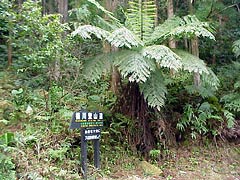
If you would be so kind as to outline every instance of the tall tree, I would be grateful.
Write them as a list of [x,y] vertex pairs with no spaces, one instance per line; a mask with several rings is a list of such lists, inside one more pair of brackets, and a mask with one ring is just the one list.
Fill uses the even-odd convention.
[[62,15],[61,20],[62,24],[63,23],[67,22],[68,16],[68,0],[57,0],[58,8],[59,15],[60,14]]
[[[199,48],[198,37],[196,36],[194,36],[190,41],[191,44],[190,51],[193,55],[199,57]],[[194,72],[194,85],[198,87],[200,86],[201,81],[200,77],[200,73],[196,72]],[[192,0],[188,0],[189,10],[190,15],[193,15],[194,13],[194,9],[193,5],[194,1]]]
[[[173,0],[167,0],[167,10],[168,18],[172,18],[174,15],[174,9]],[[172,37],[169,42],[169,47],[172,48],[176,48],[176,42]]]

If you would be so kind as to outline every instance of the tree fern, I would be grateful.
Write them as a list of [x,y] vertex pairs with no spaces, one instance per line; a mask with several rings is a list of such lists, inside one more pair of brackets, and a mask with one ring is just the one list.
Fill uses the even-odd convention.
[[153,0],[143,1],[145,0],[131,0],[128,2],[129,6],[129,7],[127,11],[127,20],[126,24],[140,39],[145,40],[150,37],[153,30],[155,18],[156,14],[155,15],[156,9],[155,4]]
[[191,72],[199,72],[200,74],[204,73],[209,74],[209,72],[206,66],[206,65],[203,60],[199,59],[198,57],[191,54],[185,51],[181,50],[174,50],[174,52],[181,57],[183,65],[183,69],[188,71]]
[[154,71],[156,66],[155,65],[153,61],[143,57],[142,54],[137,51],[123,50],[121,51],[123,52],[116,53],[115,56],[114,65],[117,66],[120,71],[120,72],[124,78],[128,78],[130,82],[145,82],[150,75],[152,70],[153,71]]
[[149,58],[155,59],[157,64],[161,66],[161,67],[165,67],[176,70],[176,71],[182,67],[182,65],[181,58],[172,51],[167,47],[162,45],[152,45],[154,46],[149,46],[145,47],[142,51],[143,56]]
[[140,89],[143,94],[145,99],[150,107],[157,108],[160,112],[161,107],[164,106],[164,102],[166,97],[167,91],[167,89],[164,83],[164,78],[161,73],[160,70],[158,70],[151,74],[151,76],[145,83],[141,84],[140,85]]
[[105,30],[95,26],[89,25],[83,25],[81,26],[80,26],[74,31],[72,33],[73,36],[78,35],[79,35],[84,39],[91,39],[91,35],[95,35],[97,38],[102,39],[107,38],[110,34],[109,32]]

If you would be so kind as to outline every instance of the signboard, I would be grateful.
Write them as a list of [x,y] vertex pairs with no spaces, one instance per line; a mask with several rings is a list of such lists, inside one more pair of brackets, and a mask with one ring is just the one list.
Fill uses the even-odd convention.
[[72,120],[70,125],[70,129],[86,128],[99,127],[103,127],[103,113],[101,112],[93,112],[82,111],[78,112],[75,112],[72,117]]
[[81,112],[74,112],[72,116],[72,119],[70,125],[70,129],[81,129],[81,161],[82,171],[84,179],[87,179],[87,141],[91,140],[93,141],[94,151],[94,164],[96,168],[100,168],[100,143],[99,143],[101,131],[101,127],[103,127],[103,114],[104,113],[95,111],[97,112],[79,111]]

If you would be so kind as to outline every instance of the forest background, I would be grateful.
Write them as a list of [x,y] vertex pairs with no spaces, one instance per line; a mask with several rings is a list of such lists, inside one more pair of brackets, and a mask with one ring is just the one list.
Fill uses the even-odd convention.
[[[182,179],[175,169],[182,164],[187,164],[187,170],[181,171],[184,177],[186,171],[201,165],[200,154],[214,154],[206,161],[216,163],[215,159],[223,156],[228,150],[228,154],[221,165],[229,168],[223,177],[235,178],[239,177],[240,107],[240,23],[240,2],[236,0],[124,0],[101,1],[89,0],[44,0],[40,1],[26,0],[1,0],[0,7],[0,78],[0,90],[1,94],[0,105],[0,179],[81,179],[81,172],[79,165],[80,140],[78,131],[69,131],[69,125],[72,113],[81,109],[104,111],[105,118],[101,141],[101,171],[96,170],[90,166],[92,177],[109,178],[118,172],[118,166],[122,171],[135,169],[139,161],[154,164],[161,172],[157,178],[174,179]],[[204,178],[209,179],[206,172],[202,170],[199,179]],[[90,148],[88,158],[92,159],[94,149]],[[148,176],[152,174],[144,172],[139,176]],[[123,173],[114,178],[125,176],[127,172]],[[213,147],[216,151],[210,152]]]

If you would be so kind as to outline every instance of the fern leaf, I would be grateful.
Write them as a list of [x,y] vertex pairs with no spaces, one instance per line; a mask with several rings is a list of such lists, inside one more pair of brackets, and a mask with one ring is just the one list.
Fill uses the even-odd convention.
[[81,26],[80,26],[74,31],[72,33],[73,36],[79,35],[84,39],[91,39],[91,35],[95,35],[96,37],[100,39],[107,38],[110,34],[109,32],[98,27],[90,25],[83,25]]
[[110,61],[111,57],[111,54],[102,54],[97,56],[96,56],[92,58],[86,59],[84,63],[84,66],[83,73],[89,81],[96,82],[101,78],[104,73],[106,73],[110,72],[112,62]]
[[149,39],[148,43],[160,42],[160,43],[169,38],[169,37],[182,38],[191,38],[195,36],[200,37],[204,37],[215,40],[215,39],[214,35],[207,29],[210,29],[208,23],[199,21],[196,17],[197,16],[191,16],[189,15],[182,18],[176,16],[168,19],[162,24],[156,27],[152,35],[151,39]]
[[108,36],[106,40],[113,46],[117,47],[121,47],[125,46],[131,49],[134,45],[135,47],[142,46],[143,46],[143,42],[134,35],[131,31],[124,27],[117,29],[116,30],[112,32],[110,36]]
[[220,84],[220,82],[218,78],[215,74],[211,69],[212,68],[207,68],[208,72],[208,74],[204,73],[203,72],[201,79],[202,77],[202,81],[205,86],[209,86],[213,88],[215,90],[217,90]]
[[142,54],[136,51],[124,50],[120,51],[122,52],[116,53],[115,54],[114,65],[117,66],[120,71],[121,75],[125,78],[128,77],[129,81],[132,82],[145,82],[150,75],[151,71],[154,71],[155,69],[155,63],[150,60],[143,57]]
[[185,24],[178,27],[177,27],[170,32],[170,35],[173,36],[180,37],[184,37],[191,38],[195,36],[200,37],[205,37],[210,39],[215,40],[215,38],[213,34],[208,30],[209,26],[208,23],[199,21],[196,16],[192,16],[188,15],[188,16],[183,17]]
[[238,40],[233,43],[233,52],[234,52],[236,57],[240,56],[240,39]]
[[154,32],[153,32],[151,37],[147,42],[151,44],[157,42],[157,41],[161,43],[162,42],[167,39],[170,35],[170,32],[174,29],[184,24],[184,22],[180,17],[174,16],[163,22],[165,23],[161,24],[154,29]]
[[233,114],[227,110],[223,110],[224,115],[227,121],[227,127],[229,128],[233,128],[235,124],[235,118],[234,114]]
[[141,84],[140,85],[140,89],[143,94],[145,99],[150,107],[157,108],[160,112],[161,107],[164,106],[164,102],[166,98],[167,90],[167,89],[164,83],[164,79],[160,71],[155,71],[151,76],[145,83]]
[[226,95],[221,98],[221,102],[224,102],[225,103],[224,107],[229,110],[231,111],[240,112],[240,95],[237,91],[236,93],[231,93]]
[[126,14],[127,19],[126,22],[127,27],[129,27],[140,39],[145,41],[146,39],[150,37],[152,32],[153,32],[154,22],[156,14],[155,15],[156,9],[155,4],[153,0],[146,1],[140,0],[131,0],[128,2],[129,6],[129,7]]
[[174,50],[174,52],[181,57],[183,65],[183,69],[188,71],[190,72],[194,72],[198,73],[197,72],[201,74],[204,73],[209,74],[209,72],[206,66],[206,65],[203,60],[202,60],[196,56],[193,55],[185,51],[181,50]]
[[161,66],[161,67],[165,67],[176,70],[176,71],[182,67],[182,65],[181,58],[172,51],[167,47],[162,45],[152,45],[154,46],[149,46],[143,49],[142,52],[143,56],[149,58],[155,59],[157,64]]

